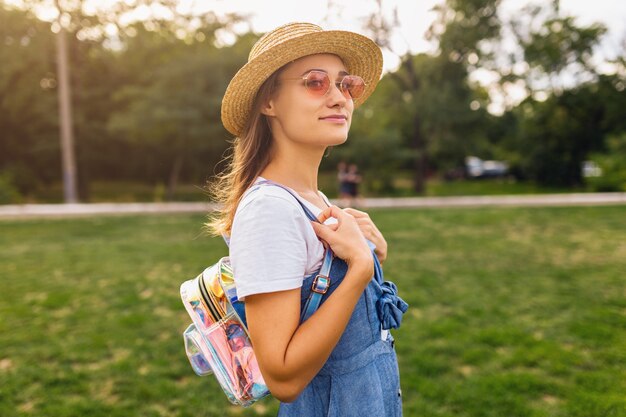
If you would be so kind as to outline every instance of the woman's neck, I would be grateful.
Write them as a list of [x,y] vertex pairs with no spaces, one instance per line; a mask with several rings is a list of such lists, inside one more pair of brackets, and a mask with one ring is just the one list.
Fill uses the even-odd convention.
[[324,150],[320,152],[310,150],[307,152],[295,152],[277,151],[268,165],[260,174],[263,178],[277,182],[290,188],[301,194],[314,193],[317,195],[318,187],[318,173],[319,167]]

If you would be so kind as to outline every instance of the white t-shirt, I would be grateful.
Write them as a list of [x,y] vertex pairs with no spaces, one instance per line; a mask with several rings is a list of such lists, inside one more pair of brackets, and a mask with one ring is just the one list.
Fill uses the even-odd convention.
[[[323,245],[314,232],[309,219],[296,199],[287,191],[281,187],[270,185],[264,185],[246,194],[238,206],[234,218],[230,237],[229,250],[230,259],[236,281],[237,295],[241,301],[248,295],[294,289],[302,287],[303,278],[317,271],[321,266],[324,253]],[[297,197],[317,217],[322,210],[304,199]],[[336,223],[336,219],[330,218],[324,224]],[[320,192],[323,199],[330,205],[328,199]],[[260,176],[256,182],[264,179]]]

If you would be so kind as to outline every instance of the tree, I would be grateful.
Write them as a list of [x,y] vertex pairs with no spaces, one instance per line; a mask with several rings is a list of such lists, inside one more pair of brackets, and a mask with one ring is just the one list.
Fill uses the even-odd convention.
[[108,130],[113,135],[122,135],[134,141],[152,145],[163,150],[160,156],[169,168],[167,176],[168,196],[172,196],[187,165],[195,160],[204,159],[203,168],[210,164],[217,165],[225,148],[227,133],[222,126],[220,113],[221,99],[229,80],[246,59],[245,51],[249,49],[256,36],[244,36],[232,47],[219,49],[214,45],[215,31],[222,27],[216,25],[203,32],[201,39],[180,39],[165,31],[150,32],[140,28],[132,39],[128,39],[126,48],[117,59],[128,63],[128,75],[132,76],[134,65],[154,69],[150,71],[139,70],[136,80],[120,88],[114,98],[117,105],[108,123]]
[[580,26],[576,24],[576,18],[560,14],[557,0],[543,5],[527,5],[522,10],[510,23],[511,31],[514,35],[520,50],[516,53],[509,55],[511,59],[510,66],[521,61],[528,70],[517,74],[512,73],[505,79],[509,80],[522,79],[529,95],[541,92],[541,96],[552,94],[559,94],[567,88],[565,74],[575,79],[572,87],[581,83],[597,79],[597,73],[591,60],[594,50],[602,36],[606,33],[606,27],[598,23],[594,23],[588,26]]
[[[76,187],[78,181],[74,147],[74,113],[71,106],[77,99],[72,91],[79,77],[70,78],[71,52],[78,48],[77,41],[87,41],[82,46],[101,42],[105,44],[110,28],[120,29],[120,20],[139,7],[160,11],[162,15],[169,16],[169,20],[156,15],[144,21],[153,25],[176,26],[180,27],[190,23],[192,16],[176,12],[176,2],[172,0],[151,0],[138,3],[126,2],[118,2],[105,9],[88,7],[85,0],[36,0],[23,3],[24,8],[34,14],[47,10],[54,12],[55,17],[51,24],[51,30],[57,34],[57,67],[55,83],[58,85],[60,138],[65,202],[74,202],[78,200]],[[88,193],[86,184],[83,180],[83,195]],[[196,17],[195,21],[203,21]]]
[[58,155],[58,119],[54,116],[57,106],[55,94],[56,82],[54,60],[54,39],[48,25],[38,20],[30,12],[0,6],[0,92],[0,170],[10,176],[21,194],[27,195],[56,178],[60,172],[60,165]]
[[[408,53],[401,57],[401,63],[398,70],[387,75],[397,86],[395,100],[402,135],[409,147],[413,156],[414,190],[419,193],[424,192],[427,173],[432,163],[428,158],[431,153],[436,151],[446,167],[457,163],[468,142],[468,135],[472,136],[485,111],[475,112],[480,106],[481,94],[475,95],[468,84],[468,66],[477,64],[484,53],[479,47],[479,42],[498,36],[500,25],[496,12],[500,0],[449,0],[443,5],[437,6],[438,17],[429,30],[428,37],[439,45],[435,56],[423,54],[416,57]],[[391,33],[397,26],[397,11],[393,12],[394,20],[387,19],[383,14],[382,0],[378,0],[379,11],[368,20],[367,26],[380,47],[391,49],[390,42]],[[450,150],[458,151],[450,154]]]
[[541,184],[561,186],[581,185],[583,181],[581,169],[583,161],[587,160],[590,154],[606,151],[606,137],[626,132],[626,124],[617,109],[626,107],[626,97],[620,89],[622,81],[619,76],[601,76],[597,82],[592,82],[564,91],[559,95],[554,95],[542,102],[529,98],[518,107],[514,112],[518,120],[518,126],[512,146],[519,154],[520,168],[525,175]]
[[[507,130],[505,140],[499,140],[500,147],[519,175],[545,185],[568,186],[582,185],[581,165],[590,153],[603,149],[605,135],[618,126],[615,107],[619,77],[608,77],[599,75],[591,60],[595,48],[606,31],[606,27],[596,23],[586,26],[578,26],[574,17],[561,15],[557,1],[544,4],[527,6],[511,20],[509,27],[518,44],[518,50],[508,54],[508,61],[501,69],[500,87],[505,91],[510,82],[525,86],[527,97],[519,106],[508,113],[507,120],[514,119],[515,131]],[[508,68],[518,68],[512,72]]]

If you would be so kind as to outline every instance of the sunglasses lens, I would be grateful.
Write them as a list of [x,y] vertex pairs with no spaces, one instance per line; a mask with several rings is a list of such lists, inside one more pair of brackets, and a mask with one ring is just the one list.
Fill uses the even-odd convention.
[[359,98],[363,94],[365,87],[365,82],[361,77],[357,76],[350,75],[345,77],[342,81],[341,88],[343,92],[349,92],[350,98],[355,99]]
[[320,72],[312,71],[307,75],[305,80],[305,84],[308,90],[318,95],[324,95],[329,90],[330,80],[327,74]]
[[[308,90],[316,95],[323,96],[329,91],[330,83],[330,78],[326,72],[312,71],[305,76],[305,85]],[[357,99],[363,94],[365,87],[365,82],[360,76],[347,75],[341,80],[341,85],[337,85],[347,99]]]

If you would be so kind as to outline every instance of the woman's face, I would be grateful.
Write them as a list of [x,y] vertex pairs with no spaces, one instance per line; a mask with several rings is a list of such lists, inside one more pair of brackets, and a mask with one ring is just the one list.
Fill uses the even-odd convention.
[[[326,147],[344,143],[347,139],[354,107],[353,100],[345,97],[336,85],[348,72],[342,61],[338,56],[330,54],[317,54],[301,58],[287,65],[278,78],[278,89],[262,112],[269,117],[274,138],[278,140],[285,139],[303,144],[318,145]],[[302,79],[312,70],[324,72],[329,76],[331,83],[330,90],[324,95],[317,95],[306,88]]]

